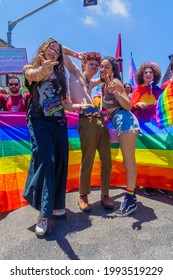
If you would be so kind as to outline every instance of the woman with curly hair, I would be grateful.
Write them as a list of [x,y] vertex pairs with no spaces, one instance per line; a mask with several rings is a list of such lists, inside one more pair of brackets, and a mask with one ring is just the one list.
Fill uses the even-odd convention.
[[[131,96],[131,103],[133,107],[132,112],[137,116],[138,120],[143,120],[148,121],[152,120],[156,118],[156,103],[159,97],[163,90],[159,87],[156,85],[159,83],[161,76],[161,72],[157,64],[152,62],[148,62],[150,63],[145,63],[141,65],[136,74],[135,78],[138,85],[138,86],[134,91]],[[147,187],[146,189],[145,187],[145,194],[149,196],[153,196],[155,193],[153,188],[151,188]]]
[[64,110],[77,110],[83,105],[73,104],[67,101],[67,87],[65,71],[63,61],[62,47],[60,43],[52,39],[43,43],[39,48],[36,55],[33,60],[32,64],[24,66],[25,83],[31,95],[31,98],[28,106],[27,115],[27,123],[31,138],[31,147],[32,153],[28,175],[24,192],[24,197],[29,203],[29,204],[40,212],[36,226],[35,232],[38,237],[44,237],[48,227],[48,219],[53,216],[61,218],[66,216],[65,203],[66,184],[67,178],[68,156],[68,145],[67,124]]
[[158,98],[162,92],[162,89],[156,85],[159,83],[161,76],[161,72],[157,64],[152,62],[148,62],[150,63],[145,63],[141,65],[136,74],[135,78],[138,85],[138,87],[136,88],[131,96],[131,103],[133,107],[133,112],[137,117],[140,121],[140,119],[145,119],[146,121],[154,118],[155,120],[155,112],[156,102]]
[[119,68],[117,62],[115,58],[107,56],[101,59],[100,76],[103,83],[102,90],[103,101],[103,105],[107,110],[112,123],[118,133],[120,146],[122,153],[123,159],[123,163],[126,170],[126,184],[127,186],[125,198],[121,204],[119,209],[115,214],[122,216],[126,216],[128,215],[137,209],[137,202],[134,188],[135,189],[137,173],[136,166],[135,153],[136,141],[137,135],[140,129],[138,120],[131,112],[131,106],[130,101],[120,80]]

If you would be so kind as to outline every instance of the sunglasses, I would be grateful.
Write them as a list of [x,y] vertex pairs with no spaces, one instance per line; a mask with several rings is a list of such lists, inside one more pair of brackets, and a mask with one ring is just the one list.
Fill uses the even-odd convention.
[[9,83],[10,88],[12,86],[18,86],[20,84],[18,83]]

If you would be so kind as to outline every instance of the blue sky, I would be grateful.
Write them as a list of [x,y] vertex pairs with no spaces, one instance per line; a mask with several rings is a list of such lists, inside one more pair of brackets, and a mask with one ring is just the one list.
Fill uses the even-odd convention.
[[[124,75],[124,82],[128,82],[130,57],[130,53],[133,52],[133,58],[137,68],[144,62],[152,61],[157,63],[160,66],[163,76],[169,63],[168,55],[173,54],[172,18],[173,4],[172,0],[113,0],[97,0],[98,5],[90,7],[83,7],[83,0],[60,0],[25,19],[18,23],[12,31],[12,45],[18,48],[26,48],[28,57],[28,61],[31,61],[39,45],[50,37],[57,39],[63,45],[70,47],[78,52],[83,51],[98,51],[104,56],[106,55],[115,56],[117,44],[118,34],[121,33],[122,50]],[[0,39],[7,40],[8,21],[14,21],[37,8],[50,1],[42,0],[36,0],[32,1],[26,0],[0,0]]]

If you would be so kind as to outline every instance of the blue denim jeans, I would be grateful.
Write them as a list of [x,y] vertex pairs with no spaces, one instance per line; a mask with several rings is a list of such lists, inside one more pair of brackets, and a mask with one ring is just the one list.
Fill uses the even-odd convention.
[[50,121],[32,119],[28,121],[28,128],[30,133],[31,139],[31,148],[32,152],[29,170],[24,192],[24,198],[28,201],[31,206],[40,211],[41,215],[46,218],[52,217],[53,209],[60,209],[65,208],[66,180],[67,182],[68,154],[68,141],[67,128],[66,123],[62,126],[55,122],[48,122]]
[[131,111],[128,111],[122,108],[119,108],[115,110],[110,116],[111,121],[114,127],[117,131],[118,133],[118,137],[121,133],[125,132],[130,131],[140,131],[139,121],[138,120],[135,116]]

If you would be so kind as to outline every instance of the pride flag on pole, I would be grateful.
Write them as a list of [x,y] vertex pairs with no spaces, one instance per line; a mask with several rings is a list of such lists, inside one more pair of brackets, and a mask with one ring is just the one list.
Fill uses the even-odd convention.
[[121,39],[121,34],[118,35],[118,40],[116,52],[115,57],[117,61],[120,73],[121,73],[122,80],[123,82],[123,66],[122,62],[123,62],[122,54]]
[[129,68],[129,82],[131,85],[133,89],[133,90],[138,86],[135,80],[135,75],[137,71],[132,55],[132,51],[131,54],[131,56]]

